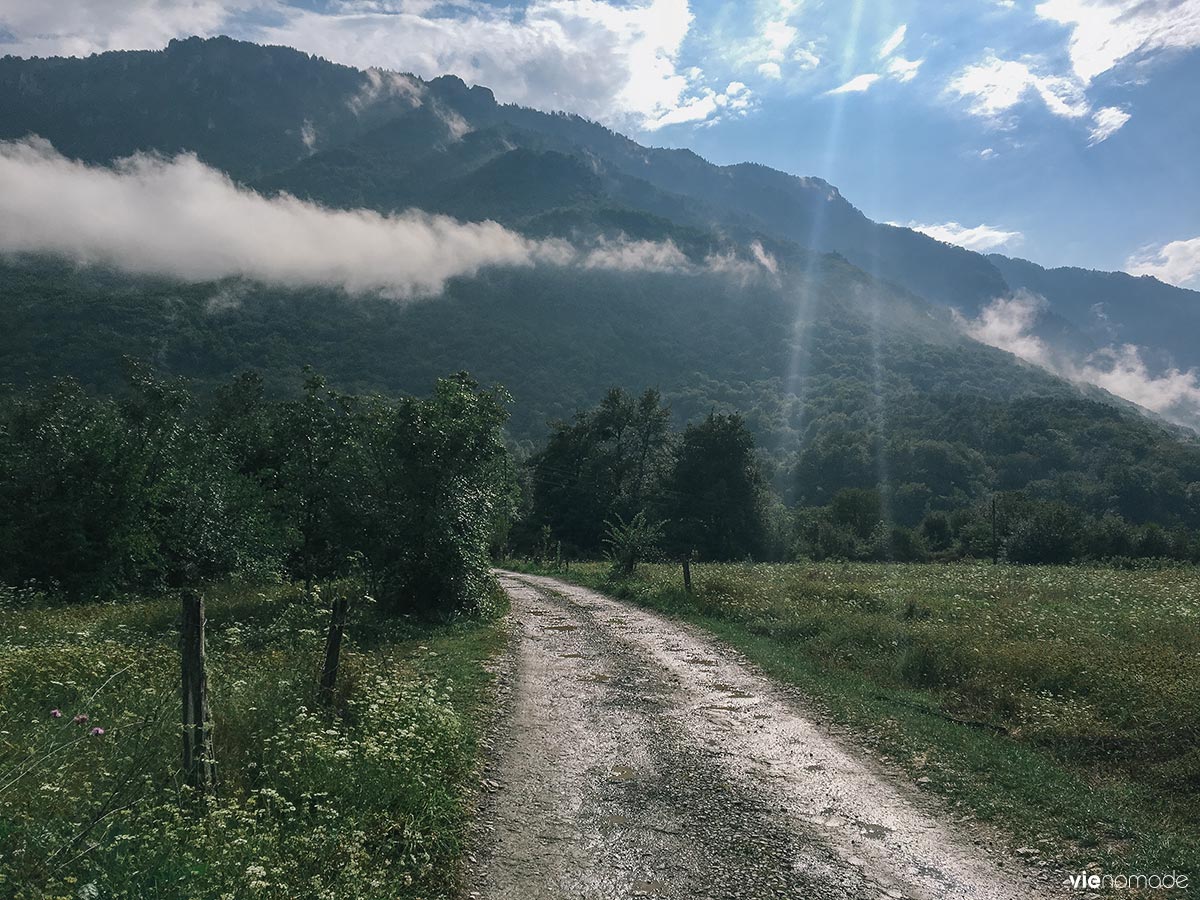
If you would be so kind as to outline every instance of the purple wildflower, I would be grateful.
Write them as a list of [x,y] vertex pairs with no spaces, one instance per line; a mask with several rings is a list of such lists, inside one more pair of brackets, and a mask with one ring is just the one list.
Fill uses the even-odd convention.
[[86,724],[89,720],[89,716],[86,714],[77,714],[73,719],[74,724],[81,725]]
[[51,718],[57,719],[62,717],[63,715],[60,709],[55,708],[50,710],[49,714]]
[[101,727],[95,727],[90,730],[90,734],[93,736],[103,736],[105,733],[105,729]]

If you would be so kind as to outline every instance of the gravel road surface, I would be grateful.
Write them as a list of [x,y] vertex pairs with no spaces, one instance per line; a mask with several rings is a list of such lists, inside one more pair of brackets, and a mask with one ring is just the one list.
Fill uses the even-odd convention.
[[562,581],[503,572],[500,580],[512,599],[514,639],[501,679],[501,704],[479,816],[470,896],[498,900],[541,900],[643,897],[682,898],[935,898],[1013,900],[1058,895],[984,834],[954,823],[937,803],[820,723],[795,692],[774,682],[736,652],[698,630]]

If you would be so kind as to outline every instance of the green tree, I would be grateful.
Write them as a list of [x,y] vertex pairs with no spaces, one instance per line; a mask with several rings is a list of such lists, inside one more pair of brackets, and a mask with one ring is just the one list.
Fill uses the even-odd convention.
[[346,487],[337,483],[342,470],[338,465],[349,438],[349,425],[345,400],[327,386],[325,379],[306,367],[302,397],[282,404],[277,411],[278,425],[275,436],[281,454],[278,487],[280,503],[296,536],[293,541],[292,570],[300,576],[310,590],[315,579],[335,572],[352,548],[338,535],[334,520],[339,494]]
[[662,523],[650,521],[644,511],[637,513],[628,523],[618,515],[615,521],[607,521],[604,544],[613,565],[613,574],[622,577],[627,577],[633,574],[640,562],[650,559],[657,553],[663,535]]
[[396,610],[468,610],[485,596],[490,562],[489,547],[498,520],[511,516],[513,505],[511,466],[502,431],[508,398],[502,390],[483,390],[465,374],[438,381],[432,396],[388,401],[381,398],[361,398],[348,404],[351,420],[350,435],[339,469],[342,530],[363,554],[382,601]]
[[883,520],[882,500],[878,491],[871,489],[850,488],[839,491],[834,497],[830,505],[831,518],[834,524],[850,529],[859,540],[867,541]]
[[702,422],[688,426],[683,434],[674,468],[667,485],[663,502],[671,549],[678,553],[696,552],[702,559],[727,560],[761,556],[765,541],[764,505],[766,497],[765,487],[756,458],[753,438],[741,415],[710,413]]
[[570,424],[556,424],[544,449],[531,458],[532,506],[531,517],[536,528],[545,523],[565,542],[585,552],[601,550],[604,522],[616,515],[628,518],[645,508],[652,498],[656,498],[672,462],[669,414],[656,390],[647,390],[637,399],[619,388],[611,389],[595,409],[578,414]]

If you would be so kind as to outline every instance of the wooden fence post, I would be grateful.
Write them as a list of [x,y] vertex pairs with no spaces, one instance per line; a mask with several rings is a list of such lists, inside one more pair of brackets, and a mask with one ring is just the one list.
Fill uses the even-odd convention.
[[692,583],[690,565],[690,554],[683,557],[683,574],[684,588],[687,593],[692,593]]
[[349,604],[348,592],[344,590],[337,590],[334,595],[330,623],[325,650],[320,683],[322,696],[331,700],[335,686],[341,646],[344,634]]
[[205,661],[205,613],[203,596],[196,591],[186,591],[182,594],[181,671],[183,742],[183,769],[188,783],[202,796],[212,793],[215,787],[215,762],[213,750],[212,724],[208,700]]
[[991,536],[993,564],[998,564],[999,554],[999,548],[997,534],[997,503],[995,493],[993,493],[991,499]]

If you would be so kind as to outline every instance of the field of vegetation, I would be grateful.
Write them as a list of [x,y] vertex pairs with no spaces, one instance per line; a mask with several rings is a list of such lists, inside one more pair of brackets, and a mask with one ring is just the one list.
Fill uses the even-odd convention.
[[217,791],[207,802],[189,794],[180,770],[178,599],[172,598],[67,605],[9,591],[0,596],[0,896],[18,898],[222,898],[443,897],[455,895],[479,715],[488,682],[485,663],[503,640],[493,615],[433,626],[382,612],[356,590],[334,698],[321,702],[317,681],[329,611],[329,592],[312,600],[299,588],[277,584],[263,588],[225,587],[208,591],[208,678],[214,725]]
[[829,563],[693,565],[693,592],[684,592],[679,565],[641,565],[632,576],[614,579],[609,564],[572,564],[568,572],[542,570],[700,624],[735,644],[776,677],[798,684],[829,717],[852,727],[868,745],[964,813],[998,824],[1046,864],[1067,867],[1095,862],[1109,871],[1200,871],[1200,571],[1191,566],[1148,566],[1137,568]]

